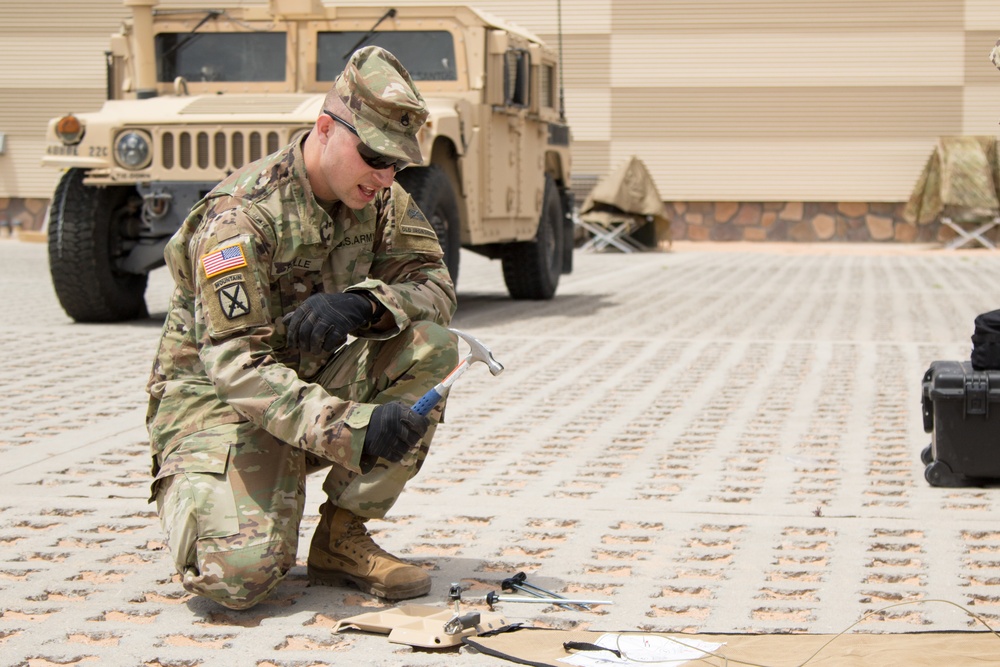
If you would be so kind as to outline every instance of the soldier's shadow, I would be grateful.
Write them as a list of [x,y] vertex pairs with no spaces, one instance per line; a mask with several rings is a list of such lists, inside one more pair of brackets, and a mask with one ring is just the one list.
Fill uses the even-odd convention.
[[[309,584],[305,566],[301,564],[295,565],[268,599],[247,610],[231,610],[203,597],[191,596],[184,603],[200,626],[252,628],[279,618],[300,617],[295,624],[302,631],[332,631],[337,621],[368,613],[388,610],[408,605],[417,605],[450,609],[454,603],[450,595],[452,584],[458,583],[462,589],[460,603],[470,611],[487,611],[486,594],[492,592],[506,596],[522,594],[513,590],[503,590],[503,580],[514,576],[517,572],[495,572],[487,560],[469,558],[435,557],[420,559],[408,557],[411,562],[417,562],[429,572],[434,580],[429,595],[402,601],[387,601],[362,592],[350,586],[314,586]],[[550,591],[561,591],[567,583],[553,577],[539,577],[525,565],[529,581]],[[520,606],[511,602],[498,604],[497,611],[511,613]],[[549,605],[530,604],[525,607],[538,612],[553,610]]]
[[161,328],[165,321],[167,314],[165,310],[161,312],[152,312],[144,319],[136,320],[130,323],[131,324],[143,328]]

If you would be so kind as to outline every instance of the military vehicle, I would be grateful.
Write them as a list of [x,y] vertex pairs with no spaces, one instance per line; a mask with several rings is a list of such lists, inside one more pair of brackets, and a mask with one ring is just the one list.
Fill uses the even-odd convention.
[[435,228],[454,278],[458,278],[460,246],[501,262],[507,291],[515,299],[550,299],[555,293],[560,275],[571,270],[573,240],[571,211],[569,133],[562,109],[558,54],[529,32],[467,6],[392,7],[324,5],[318,0],[274,0],[256,6],[230,0],[230,8],[157,8],[157,0],[123,0],[132,12],[107,50],[107,100],[99,111],[66,115],[49,121],[43,164],[64,169],[53,196],[47,226],[51,277],[62,307],[76,321],[115,321],[146,317],[145,291],[149,272],[163,264],[163,248],[195,203],[230,172],[302,137],[320,113],[323,97],[355,49],[372,44],[389,49],[408,69],[429,106],[430,116],[419,136],[424,162],[397,174]]

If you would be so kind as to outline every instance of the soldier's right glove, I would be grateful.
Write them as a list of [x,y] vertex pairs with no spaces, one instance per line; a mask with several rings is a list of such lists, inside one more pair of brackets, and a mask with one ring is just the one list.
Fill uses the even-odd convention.
[[363,453],[380,457],[394,463],[399,461],[426,433],[430,424],[428,418],[415,412],[400,401],[377,406],[372,413],[364,442]]

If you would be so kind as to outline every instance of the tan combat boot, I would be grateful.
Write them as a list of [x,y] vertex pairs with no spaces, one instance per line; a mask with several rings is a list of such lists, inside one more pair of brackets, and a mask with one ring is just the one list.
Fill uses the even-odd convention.
[[422,568],[404,562],[381,548],[373,541],[366,528],[364,519],[347,510],[332,507],[328,502],[321,506],[321,518],[313,537],[308,557],[308,577],[311,584],[332,586],[341,585],[347,580],[363,591],[390,600],[399,600],[426,595],[431,587],[431,578]]

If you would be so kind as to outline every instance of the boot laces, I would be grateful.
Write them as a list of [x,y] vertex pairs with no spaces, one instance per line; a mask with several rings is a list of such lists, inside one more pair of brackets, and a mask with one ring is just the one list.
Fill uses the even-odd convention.
[[368,531],[364,521],[355,516],[348,524],[343,534],[337,541],[341,544],[345,544],[349,545],[357,552],[363,554],[369,558],[376,557],[384,557],[396,560],[394,556],[383,549],[375,542]]

